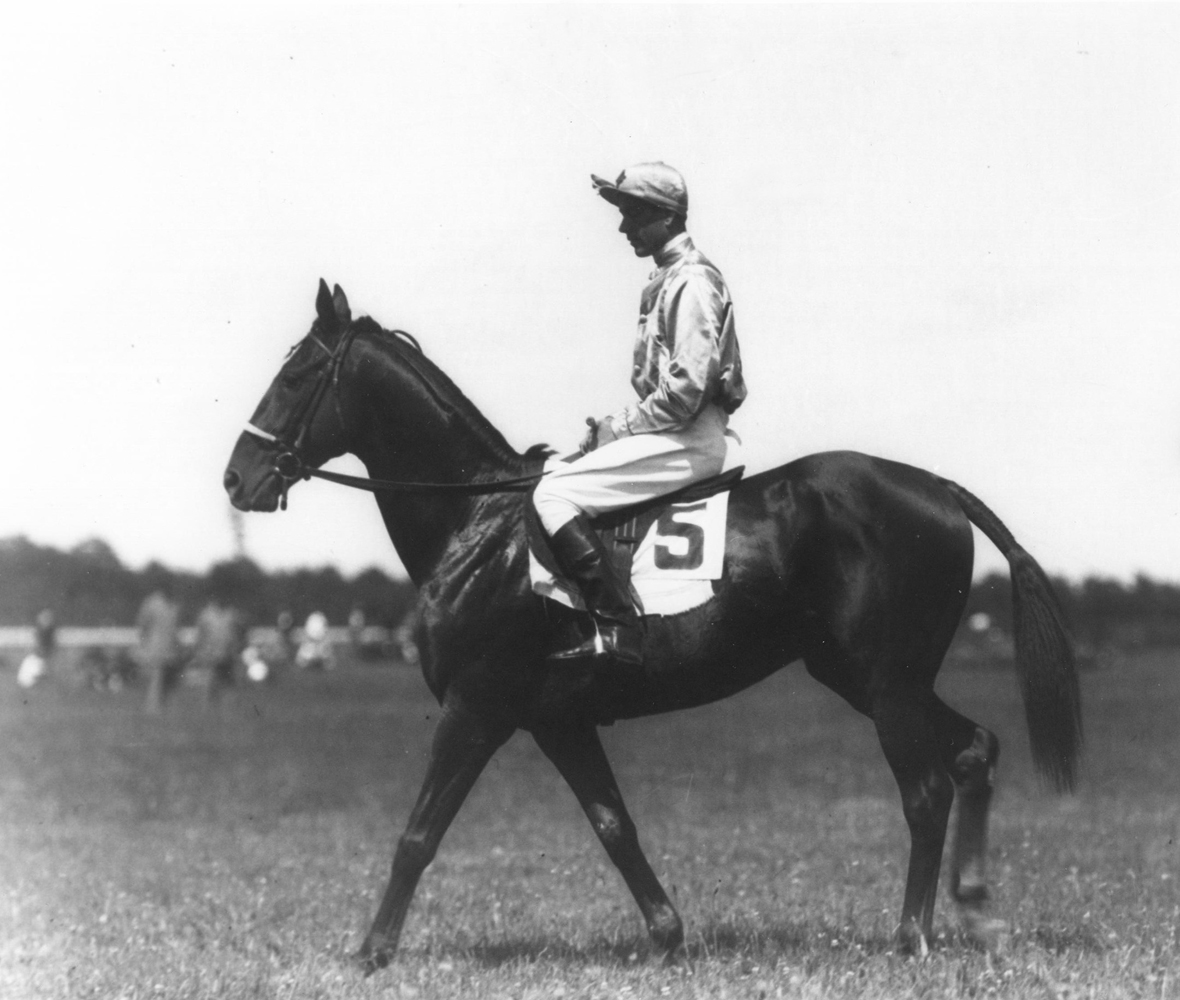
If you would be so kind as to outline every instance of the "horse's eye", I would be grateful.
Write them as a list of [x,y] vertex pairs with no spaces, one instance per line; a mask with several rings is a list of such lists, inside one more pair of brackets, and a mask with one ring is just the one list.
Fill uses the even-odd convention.
[[297,386],[301,379],[301,371],[290,369],[285,369],[280,374],[280,381],[283,386],[287,388],[293,388]]

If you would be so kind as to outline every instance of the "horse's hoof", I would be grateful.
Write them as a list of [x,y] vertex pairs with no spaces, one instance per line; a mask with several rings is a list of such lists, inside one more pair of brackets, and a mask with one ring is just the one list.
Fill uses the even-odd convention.
[[380,949],[374,949],[366,944],[351,956],[351,961],[366,978],[379,970],[388,966],[391,956],[387,951]]
[[665,957],[669,958],[673,955],[682,947],[684,940],[684,934],[683,923],[673,908],[667,906],[649,922],[649,933],[655,945],[665,953]]
[[977,910],[970,908],[962,908],[960,915],[962,933],[966,939],[976,946],[992,954],[1000,954],[1006,950],[1011,936],[1011,928],[1007,922],[999,918],[989,917]]
[[929,955],[930,947],[926,937],[915,923],[905,923],[898,927],[896,938],[898,950],[903,955],[925,959]]

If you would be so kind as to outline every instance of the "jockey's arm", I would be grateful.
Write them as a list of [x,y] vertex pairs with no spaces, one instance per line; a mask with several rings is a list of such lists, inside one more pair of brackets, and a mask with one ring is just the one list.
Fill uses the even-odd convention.
[[654,387],[646,396],[603,421],[606,426],[599,429],[599,444],[604,444],[603,430],[607,431],[606,440],[633,434],[678,430],[690,424],[717,394],[721,368],[719,346],[725,320],[725,303],[713,284],[704,275],[685,274],[668,292],[664,302],[665,336],[669,349],[667,368],[658,372]]

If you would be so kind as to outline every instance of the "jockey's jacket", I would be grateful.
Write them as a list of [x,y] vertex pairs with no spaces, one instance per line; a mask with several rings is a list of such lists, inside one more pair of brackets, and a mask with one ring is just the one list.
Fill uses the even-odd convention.
[[738,408],[747,395],[734,325],[732,297],[719,270],[696,248],[688,234],[683,232],[654,255],[657,267],[641,297],[637,339],[634,346],[632,384],[641,399],[608,418],[615,436],[680,430],[691,424],[707,405],[717,403],[728,415]]

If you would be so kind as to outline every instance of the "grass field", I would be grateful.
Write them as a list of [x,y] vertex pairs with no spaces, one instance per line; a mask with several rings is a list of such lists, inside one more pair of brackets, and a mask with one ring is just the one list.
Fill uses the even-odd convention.
[[1083,675],[1088,745],[1081,793],[1069,799],[1042,794],[1032,773],[1011,669],[948,667],[939,685],[945,698],[998,733],[1004,745],[991,848],[995,912],[1013,925],[1005,950],[989,956],[957,941],[953,909],[943,892],[936,921],[940,945],[924,960],[905,959],[891,950],[909,844],[896,791],[870,726],[795,666],[750,692],[712,707],[604,729],[604,738],[648,855],[687,921],[688,945],[683,960],[667,966],[649,949],[639,914],[570,794],[527,737],[518,733],[482,777],[421,883],[396,965],[364,981],[347,962],[373,915],[395,841],[418,789],[436,709],[416,672],[402,667],[359,666],[238,691],[214,711],[202,713],[197,691],[186,688],[161,719],[140,714],[141,690],[107,694],[50,684],[25,692],[0,673],[0,998],[144,998],[589,997],[1180,997],[1180,736],[1180,653],[1155,653]]

